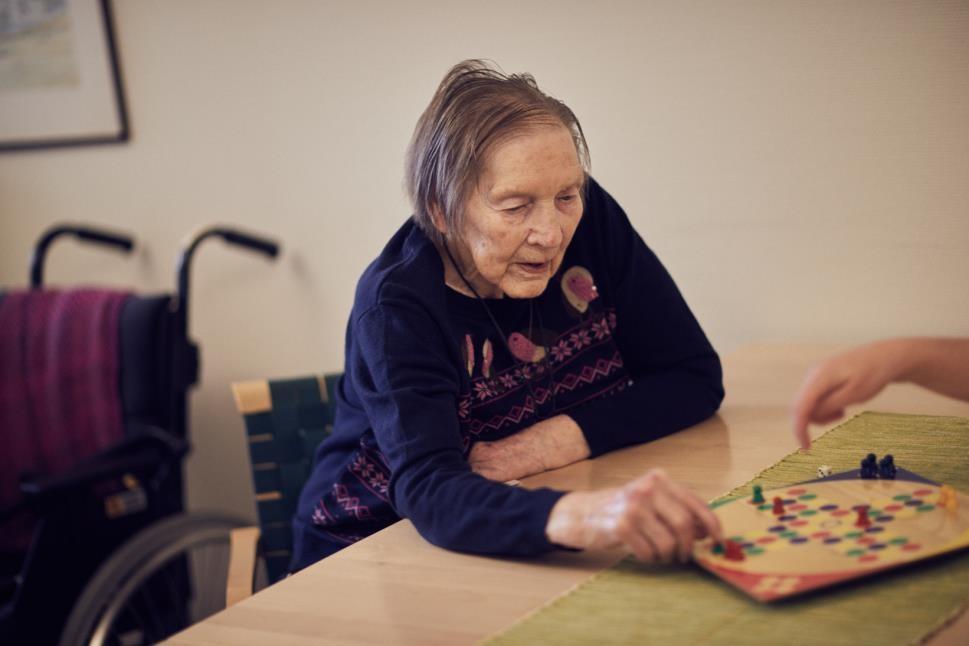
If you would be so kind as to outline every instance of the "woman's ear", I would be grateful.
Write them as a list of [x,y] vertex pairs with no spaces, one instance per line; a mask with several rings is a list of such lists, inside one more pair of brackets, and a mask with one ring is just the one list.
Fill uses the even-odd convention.
[[448,234],[448,227],[442,211],[439,205],[435,203],[436,204],[431,204],[429,210],[434,227],[446,238]]

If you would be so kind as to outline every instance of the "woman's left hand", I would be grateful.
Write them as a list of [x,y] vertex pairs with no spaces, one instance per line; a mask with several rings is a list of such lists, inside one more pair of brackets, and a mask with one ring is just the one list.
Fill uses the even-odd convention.
[[479,441],[472,446],[468,459],[473,471],[489,479],[502,482],[518,479],[570,464],[589,457],[590,449],[581,430],[574,420],[566,415],[559,415],[537,423],[526,429],[508,437],[493,442]]

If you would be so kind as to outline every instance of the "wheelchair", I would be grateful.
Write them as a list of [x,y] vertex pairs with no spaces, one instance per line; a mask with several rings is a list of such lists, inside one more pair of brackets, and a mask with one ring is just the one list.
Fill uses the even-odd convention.
[[[174,294],[127,296],[119,315],[118,350],[122,437],[62,471],[19,472],[19,493],[14,503],[0,510],[0,537],[5,537],[0,554],[0,644],[105,644],[130,646],[155,643],[225,607],[225,586],[230,530],[248,523],[230,517],[186,512],[183,497],[183,461],[189,450],[186,399],[199,374],[199,347],[187,336],[191,263],[201,243],[214,238],[241,249],[275,259],[279,251],[277,242],[230,228],[214,227],[199,231],[182,250],[177,264],[177,288]],[[45,256],[55,240],[68,237],[130,253],[135,242],[128,236],[79,225],[58,225],[44,233],[36,245],[31,262],[31,290],[20,295],[23,300],[42,293]],[[71,429],[59,429],[67,442]]]

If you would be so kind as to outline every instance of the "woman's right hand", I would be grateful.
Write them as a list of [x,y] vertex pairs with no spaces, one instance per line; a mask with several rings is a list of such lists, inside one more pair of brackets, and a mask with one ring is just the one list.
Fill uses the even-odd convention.
[[723,540],[722,528],[717,517],[699,497],[687,488],[675,482],[661,469],[653,469],[622,487],[590,492],[572,492],[562,497],[551,510],[545,533],[550,541],[561,546],[583,549],[602,549],[624,547],[642,561],[667,563],[689,561],[694,542],[710,535],[719,543]]

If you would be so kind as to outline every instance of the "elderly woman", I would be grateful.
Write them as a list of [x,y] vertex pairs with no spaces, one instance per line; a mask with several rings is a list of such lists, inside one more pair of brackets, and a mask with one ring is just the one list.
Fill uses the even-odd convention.
[[477,60],[456,65],[446,76],[417,125],[407,157],[406,182],[415,211],[360,278],[346,336],[346,370],[337,392],[337,413],[333,434],[321,445],[295,519],[294,571],[406,517],[431,543],[454,550],[502,555],[534,555],[560,547],[583,549],[622,546],[647,561],[686,560],[694,540],[709,534],[721,539],[719,523],[700,498],[655,469],[622,487],[594,492],[532,490],[503,483],[672,433],[713,415],[724,396],[719,359],[667,272],[635,231],[620,206],[588,174],[588,152],[580,124],[568,106],[540,91],[531,75],[504,75]]

